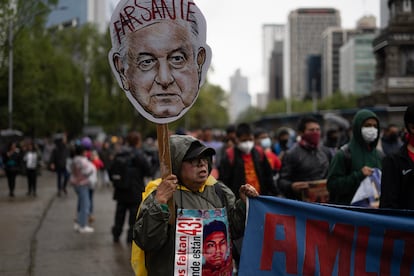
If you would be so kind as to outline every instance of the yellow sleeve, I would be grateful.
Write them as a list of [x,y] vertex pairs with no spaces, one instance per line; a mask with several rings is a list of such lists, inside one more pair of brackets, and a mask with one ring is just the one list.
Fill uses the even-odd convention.
[[[132,242],[131,257],[131,265],[136,276],[147,276],[147,273],[145,265],[145,252],[138,246],[137,246],[135,242]],[[159,179],[154,180],[149,182],[146,187],[144,192],[142,194],[142,202],[157,188],[161,181],[160,177]],[[137,216],[138,216],[139,211],[138,209]]]

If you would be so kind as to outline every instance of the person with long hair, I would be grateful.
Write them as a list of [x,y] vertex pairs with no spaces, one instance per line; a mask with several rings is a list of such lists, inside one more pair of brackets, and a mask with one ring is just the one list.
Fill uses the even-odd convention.
[[3,155],[3,162],[5,167],[5,171],[7,179],[9,191],[9,196],[14,198],[15,194],[14,193],[16,181],[16,177],[20,171],[21,167],[21,159],[19,151],[17,147],[16,142],[12,141],[8,144],[6,152]]

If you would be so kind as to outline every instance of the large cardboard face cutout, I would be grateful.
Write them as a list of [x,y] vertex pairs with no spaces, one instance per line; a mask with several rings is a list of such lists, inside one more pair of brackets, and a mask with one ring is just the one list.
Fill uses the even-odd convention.
[[201,12],[192,0],[120,0],[111,18],[110,29],[112,47],[108,56],[112,70],[119,84],[132,104],[144,117],[153,122],[162,124],[172,122],[183,116],[194,103],[198,95],[200,87],[204,83],[206,74],[211,61],[211,49],[206,43],[206,21]]

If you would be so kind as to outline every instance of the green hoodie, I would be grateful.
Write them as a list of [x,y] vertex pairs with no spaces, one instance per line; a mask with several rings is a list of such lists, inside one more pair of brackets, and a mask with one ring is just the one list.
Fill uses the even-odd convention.
[[361,170],[365,166],[382,169],[381,162],[382,154],[376,148],[379,138],[379,134],[376,140],[370,143],[365,142],[362,136],[361,131],[362,125],[367,119],[374,118],[378,124],[378,130],[380,126],[378,118],[375,113],[365,109],[363,109],[355,114],[352,124],[352,137],[349,143],[349,147],[351,158],[351,169],[347,168],[344,151],[341,150],[337,152],[330,164],[328,175],[328,180],[327,184],[330,195],[330,201],[335,204],[350,205],[353,197],[362,180],[365,178]]

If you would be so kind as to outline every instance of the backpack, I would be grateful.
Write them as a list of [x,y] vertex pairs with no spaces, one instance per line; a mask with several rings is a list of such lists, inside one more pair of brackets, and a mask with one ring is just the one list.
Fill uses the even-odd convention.
[[111,163],[108,171],[109,177],[115,188],[120,189],[126,189],[130,188],[130,181],[128,181],[128,174],[129,168],[131,168],[133,163],[134,155],[134,151],[121,151],[115,155]]

